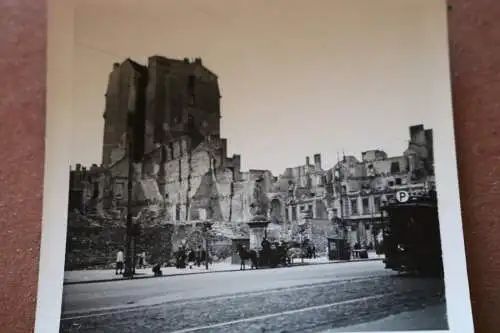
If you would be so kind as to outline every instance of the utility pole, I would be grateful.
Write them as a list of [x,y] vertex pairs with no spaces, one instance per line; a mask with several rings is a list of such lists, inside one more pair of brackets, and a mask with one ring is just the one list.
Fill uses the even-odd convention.
[[209,239],[209,231],[211,227],[211,222],[209,221],[205,221],[203,224],[204,245],[205,255],[205,267],[207,271],[209,268],[209,245],[208,247]]
[[133,164],[133,147],[134,149],[133,140],[133,121],[131,113],[129,113],[127,118],[127,144],[128,166],[127,202],[126,232],[126,241],[125,262],[124,277],[133,277],[134,273],[134,269],[133,265],[135,260],[133,251],[134,247],[133,243],[133,234],[134,230],[133,223],[133,217],[132,213],[133,203],[132,197],[133,191],[133,175],[134,171]]

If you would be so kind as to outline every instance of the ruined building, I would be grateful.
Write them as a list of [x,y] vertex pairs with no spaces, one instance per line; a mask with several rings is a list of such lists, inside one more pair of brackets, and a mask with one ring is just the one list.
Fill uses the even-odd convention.
[[[266,170],[240,171],[240,155],[227,156],[227,140],[220,136],[220,92],[217,76],[203,65],[201,59],[189,60],[178,60],[156,56],[149,58],[147,67],[128,59],[119,65],[115,63],[109,76],[104,115],[104,135],[101,166],[93,169],[93,177],[81,177],[82,169],[81,165],[71,172],[71,199],[69,209],[98,215],[124,219],[128,198],[127,186],[129,175],[133,178],[132,207],[134,216],[139,216],[145,208],[157,207],[163,211],[162,222],[177,225],[182,232],[182,226],[206,220],[224,223],[229,226],[223,231],[230,236],[232,232],[231,224],[248,221],[250,217],[250,199],[255,181],[259,177],[263,178],[266,191],[272,186],[273,176]],[[132,158],[132,172],[128,169]]]
[[391,157],[379,150],[365,151],[360,160],[353,156],[345,156],[331,168],[323,168],[321,154],[314,154],[312,162],[307,156],[303,165],[288,168],[276,178],[267,170],[241,171],[241,155],[227,156],[227,140],[220,135],[220,105],[221,95],[217,76],[203,65],[202,60],[177,60],[153,55],[145,66],[128,59],[120,64],[114,64],[110,74],[105,99],[102,163],[87,169],[81,166],[70,172],[70,196],[69,211],[103,218],[107,223],[124,225],[128,199],[127,183],[130,176],[133,180],[132,195],[133,215],[139,218],[145,209],[162,212],[155,222],[171,226],[175,229],[172,246],[177,246],[175,240],[185,239],[192,225],[205,220],[215,221],[217,232],[228,239],[246,235],[244,227],[251,217],[252,195],[257,178],[267,195],[268,218],[272,221],[270,236],[281,238],[293,237],[293,228],[307,220],[309,227],[307,236],[313,239],[319,250],[323,250],[327,238],[332,232],[332,215],[342,216],[349,224],[350,242],[373,242],[376,232],[372,229],[380,219],[380,202],[389,198],[400,188],[419,192],[433,180],[432,130],[427,130],[421,125],[410,127],[410,139],[408,148],[401,156]]
[[354,156],[345,156],[330,170],[334,184],[332,191],[334,199],[332,207],[337,217],[342,217],[346,222],[348,227],[348,237],[351,243],[375,243],[375,238],[380,231],[381,215],[380,207],[383,202],[394,199],[397,191],[406,191],[413,195],[421,194],[435,186],[434,173],[433,138],[431,129],[425,129],[423,125],[409,126],[409,140],[408,147],[402,155],[389,157],[385,152],[378,150],[364,151],[360,161]]
[[318,249],[326,248],[326,238],[335,235],[335,229],[332,221],[333,217],[342,218],[347,227],[347,238],[351,245],[362,243],[375,245],[377,235],[380,231],[382,219],[380,209],[383,202],[394,199],[396,192],[402,190],[414,195],[421,194],[435,186],[434,173],[433,138],[431,129],[425,129],[422,124],[409,127],[408,148],[400,156],[388,156],[383,150],[371,150],[362,152],[360,160],[354,156],[342,156],[332,168],[322,168],[321,154],[315,154],[313,164],[307,156],[304,164],[291,168],[287,168],[272,186],[269,195],[271,202],[269,214],[272,220],[284,222],[285,229],[307,222],[307,237],[313,240]]
[[[165,149],[172,140],[178,139],[187,134],[193,137],[192,145],[196,146],[207,134],[219,134],[220,124],[220,94],[217,76],[205,67],[199,58],[192,62],[187,59],[181,60],[168,59],[160,56],[154,56],[149,58],[147,67],[128,59],[121,64],[114,64],[113,69],[110,74],[105,98],[106,102],[103,116],[105,120],[102,162],[104,167],[111,167],[124,158],[126,149],[127,121],[133,123],[131,132],[134,144],[134,159],[139,161],[143,156],[153,152],[163,145]],[[168,153],[162,152],[163,156]]]
[[[213,177],[221,170],[239,170],[239,157],[226,158],[226,140],[220,137],[220,94],[217,76],[205,67],[199,57],[193,61],[169,59],[158,56],[149,57],[148,66],[142,66],[130,60],[115,65],[110,75],[106,98],[103,152],[103,167],[110,171],[111,179],[109,193],[102,192],[104,196],[112,196],[119,199],[116,204],[122,207],[127,199],[126,189],[129,170],[128,149],[127,144],[132,143],[136,189],[134,201],[146,205],[155,202],[166,206],[168,219],[174,221],[183,221],[195,218],[200,208],[195,208],[193,204],[207,206],[208,202],[192,202],[198,188],[202,183],[206,191],[212,191]],[[221,214],[218,201],[209,204],[212,210],[207,209],[208,218],[216,218]],[[127,135],[131,136],[132,140],[127,140]],[[132,125],[128,128],[127,121]]]

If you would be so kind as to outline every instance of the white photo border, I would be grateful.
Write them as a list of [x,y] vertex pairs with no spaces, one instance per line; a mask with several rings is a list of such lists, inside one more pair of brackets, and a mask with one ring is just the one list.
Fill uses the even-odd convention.
[[[71,119],[72,99],[72,71],[74,40],[74,1],[60,0],[48,0],[47,100],[46,119],[45,174],[41,247],[40,251],[39,280],[36,312],[35,333],[59,332],[63,287],[67,217],[66,204],[68,200],[70,142],[72,123]],[[453,333],[470,333],[474,332],[471,308],[460,203],[455,140],[452,111],[447,15],[446,1],[427,1],[428,5],[435,7],[433,18],[429,17],[429,31],[434,37],[433,46],[439,59],[435,63],[437,67],[428,70],[437,71],[439,80],[432,84],[442,97],[441,109],[446,111],[433,114],[433,124],[444,124],[439,127],[433,127],[436,183],[439,203],[439,214],[445,275],[446,301],[449,331]]]

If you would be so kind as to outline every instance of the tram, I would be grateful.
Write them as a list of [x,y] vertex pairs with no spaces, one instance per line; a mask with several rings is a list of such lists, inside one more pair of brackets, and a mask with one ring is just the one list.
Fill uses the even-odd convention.
[[385,268],[397,271],[429,276],[443,276],[443,264],[436,192],[431,190],[421,196],[412,196],[405,192],[401,194],[399,200],[388,202],[382,206],[383,220],[383,251],[385,255]]

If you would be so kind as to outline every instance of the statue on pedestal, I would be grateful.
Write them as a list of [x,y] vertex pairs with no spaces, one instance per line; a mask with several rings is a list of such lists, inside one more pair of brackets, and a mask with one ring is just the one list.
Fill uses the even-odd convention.
[[252,201],[250,205],[252,217],[248,223],[250,230],[250,249],[260,249],[262,241],[266,239],[267,236],[266,233],[267,226],[270,222],[267,217],[268,205],[268,199],[265,192],[263,188],[263,181],[264,179],[261,175],[255,182],[252,197]]
[[289,179],[288,184],[288,198],[291,199],[295,199],[296,195],[296,186],[291,179],[290,181]]
[[263,182],[264,178],[261,176],[255,180],[253,192],[252,197],[252,201],[250,205],[251,210],[250,210],[253,217],[252,220],[257,218],[262,219],[267,219],[268,205],[269,207],[268,199],[265,192],[263,188]]

